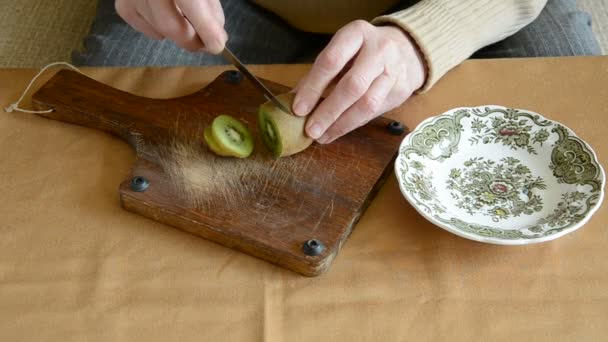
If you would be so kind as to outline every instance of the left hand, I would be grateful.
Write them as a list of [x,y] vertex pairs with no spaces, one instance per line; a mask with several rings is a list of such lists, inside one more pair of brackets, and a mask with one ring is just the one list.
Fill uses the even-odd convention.
[[[309,72],[297,85],[293,111],[298,115],[311,115],[307,122],[306,133],[320,143],[329,143],[380,115],[400,105],[410,97],[412,93],[421,87],[426,79],[424,62],[416,46],[405,32],[394,26],[386,26],[376,27],[363,20],[358,20],[348,24],[337,32],[328,45],[318,56]],[[337,80],[336,86],[322,102],[310,113],[328,87]]]

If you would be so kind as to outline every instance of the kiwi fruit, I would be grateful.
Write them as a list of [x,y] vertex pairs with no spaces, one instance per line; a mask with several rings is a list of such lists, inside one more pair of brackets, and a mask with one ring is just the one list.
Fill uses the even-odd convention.
[[[275,106],[272,102],[269,101],[260,106],[258,113],[258,127],[264,143],[270,151],[275,157],[279,157],[288,156],[302,151],[309,147],[313,141],[305,132],[305,126],[307,118],[284,112]],[[295,97],[295,93],[285,93],[276,97],[285,107],[291,108]]]
[[254,144],[252,134],[246,125],[242,122],[228,115],[219,115],[213,120],[212,124],[205,129],[204,138],[208,145],[211,151],[221,156],[227,156],[241,158],[246,158],[253,152]]

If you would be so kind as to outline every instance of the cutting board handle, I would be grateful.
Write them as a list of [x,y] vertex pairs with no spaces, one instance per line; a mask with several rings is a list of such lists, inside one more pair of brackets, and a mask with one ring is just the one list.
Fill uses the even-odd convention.
[[38,114],[48,118],[101,130],[117,135],[137,149],[138,137],[145,136],[147,141],[159,140],[173,133],[169,128],[174,127],[183,134],[187,133],[183,126],[187,126],[184,121],[180,128],[180,116],[173,113],[180,113],[180,105],[185,97],[181,101],[145,98],[122,91],[104,84],[79,73],[69,70],[61,70],[52,79],[33,95],[32,100],[33,106],[39,110],[54,109],[50,112]]
[[51,112],[38,114],[52,119],[102,130],[119,136],[128,141],[130,136],[136,125],[136,120],[127,110],[123,110],[124,104],[132,105],[137,103],[135,96],[105,85],[81,74],[70,70],[61,70],[32,97],[33,106],[40,110],[52,109]]

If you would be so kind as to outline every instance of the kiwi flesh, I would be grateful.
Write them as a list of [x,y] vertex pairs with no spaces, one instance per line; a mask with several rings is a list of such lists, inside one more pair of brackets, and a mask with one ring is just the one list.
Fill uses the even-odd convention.
[[[275,157],[279,157],[288,156],[302,151],[309,147],[313,141],[305,132],[305,126],[307,118],[284,112],[275,106],[272,102],[269,101],[260,106],[258,113],[258,127],[264,143],[270,151]],[[291,108],[295,97],[295,93],[285,93],[276,97],[285,107]]]
[[211,126],[207,126],[204,131],[204,137],[205,141],[207,144],[209,149],[214,153],[220,156],[231,156],[229,153],[221,149],[215,141],[213,137],[212,136],[211,130]]
[[211,151],[221,156],[228,156],[240,158],[246,158],[253,152],[254,144],[252,135],[249,129],[243,122],[228,115],[218,115],[213,121],[211,126],[207,127],[204,133],[204,137]]

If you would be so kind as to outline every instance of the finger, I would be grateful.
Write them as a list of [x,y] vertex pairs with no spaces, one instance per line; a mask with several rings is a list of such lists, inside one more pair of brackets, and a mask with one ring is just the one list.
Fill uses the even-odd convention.
[[155,30],[153,26],[148,23],[142,16],[136,13],[134,19],[129,24],[136,30],[140,32],[153,39],[160,40],[166,38],[162,34]]
[[309,72],[299,83],[297,87],[296,96],[294,100],[293,111],[298,115],[308,115],[319,100],[327,87],[338,74],[344,69],[346,64],[355,56],[360,49],[363,43],[364,35],[358,27],[351,26],[347,26],[337,32],[328,45],[318,56]]
[[163,39],[164,37],[157,31],[136,11],[134,6],[124,1],[119,0],[115,2],[115,8],[118,15],[126,22],[137,31],[142,33],[150,38],[155,39]]
[[209,1],[209,3],[211,10],[215,17],[221,27],[224,27],[225,23],[225,15],[221,4],[219,0],[212,0],[214,1]]
[[382,114],[386,109],[385,102],[388,96],[395,84],[395,79],[391,77],[386,73],[382,73],[373,82],[366,93],[352,106],[334,122],[324,135],[318,141],[320,144],[329,143],[355,129],[365,124],[374,118]]
[[374,49],[364,47],[359,54],[352,67],[338,83],[330,95],[319,104],[308,120],[306,131],[309,136],[314,139],[320,138],[325,132],[337,119],[342,114],[365,94],[372,83],[383,71],[382,57],[378,55]]
[[221,6],[217,0],[178,0],[177,4],[192,25],[194,29],[204,44],[204,50],[211,53],[216,54],[220,53],[224,47],[228,37],[223,27],[223,19],[224,15]]
[[137,9],[140,14],[161,34],[166,38],[172,41],[177,45],[185,49],[192,51],[197,51],[203,47],[202,42],[199,40],[195,30],[186,19],[182,16],[180,11],[176,6],[174,2],[170,0],[147,0],[141,2]]
[[405,101],[411,97],[413,93],[412,89],[402,84],[406,82],[404,81],[402,76],[396,79],[395,84],[387,96],[381,111],[385,113],[398,107],[402,105]]
[[[223,9],[221,3],[217,0],[213,0],[215,1],[209,1],[209,4],[210,8],[206,10],[211,12],[214,19],[216,19],[220,26],[224,28],[225,21],[225,17]],[[177,6],[178,10],[179,10],[181,15],[184,15],[182,9]]]

